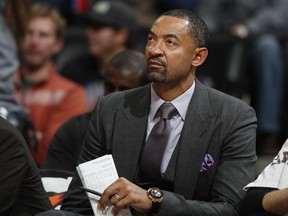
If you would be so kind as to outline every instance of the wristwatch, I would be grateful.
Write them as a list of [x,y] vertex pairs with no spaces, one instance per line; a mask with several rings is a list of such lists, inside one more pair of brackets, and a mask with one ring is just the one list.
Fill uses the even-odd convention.
[[154,213],[158,213],[160,209],[162,201],[163,201],[163,194],[162,190],[156,187],[152,187],[147,190],[147,195],[152,201],[152,205],[151,212]]

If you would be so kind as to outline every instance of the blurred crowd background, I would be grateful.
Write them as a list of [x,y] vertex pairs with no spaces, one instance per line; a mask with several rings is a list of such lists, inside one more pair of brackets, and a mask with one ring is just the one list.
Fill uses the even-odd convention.
[[[131,49],[144,52],[147,34],[153,21],[164,11],[175,8],[183,8],[194,11],[206,22],[210,31],[210,37],[208,47],[209,52],[208,59],[197,71],[196,77],[205,84],[229,94],[242,99],[255,108],[258,119],[257,144],[257,155],[271,156],[276,154],[288,136],[288,106],[287,99],[288,43],[288,25],[286,19],[288,12],[288,0],[260,0],[256,2],[249,0],[163,0],[112,0],[108,1],[86,0],[32,0],[32,4],[47,4],[57,9],[66,21],[66,28],[63,39],[63,47],[52,57],[55,62],[56,71],[62,76],[80,85],[85,89],[87,98],[85,111],[89,111],[97,103],[97,98],[103,96],[103,82],[97,82],[102,80],[104,64],[115,54],[120,50]],[[108,26],[118,30],[120,24],[128,29],[129,35],[119,47],[118,51],[115,50],[105,56],[103,51],[92,47],[93,39],[95,32]],[[105,11],[105,7],[96,4],[105,2],[120,2],[132,8],[134,15],[127,11],[125,17],[121,13],[121,5],[100,18],[94,17],[99,9]],[[111,51],[116,45],[115,39],[104,36],[104,39],[100,43]],[[94,81],[93,85],[87,82]]]
[[[148,0],[144,1],[136,0],[117,0],[129,4],[135,11],[138,27],[134,37],[132,48],[143,52],[145,46],[147,33],[154,19],[164,11],[174,8],[184,8],[194,11],[205,20],[210,30],[209,56],[206,62],[198,69],[197,76],[205,84],[240,98],[253,106],[257,110],[259,124],[258,133],[258,154],[271,155],[275,154],[287,137],[288,111],[286,99],[287,94],[287,44],[288,24],[284,21],[288,11],[287,3],[283,0],[273,1],[262,0],[258,2],[244,1],[218,0],[212,2],[208,0],[199,1],[171,0]],[[75,55],[88,51],[86,38],[84,34],[85,24],[81,18],[97,0],[34,0],[34,2],[45,2],[58,8],[67,20],[68,25],[64,48],[56,58],[56,64],[60,73],[64,72],[66,65],[75,60]]]

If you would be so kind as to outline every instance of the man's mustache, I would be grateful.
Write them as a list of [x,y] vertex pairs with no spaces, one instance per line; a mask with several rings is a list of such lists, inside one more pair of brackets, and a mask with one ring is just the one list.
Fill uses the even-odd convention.
[[152,62],[151,63],[155,62],[163,66],[166,66],[166,64],[163,60],[158,57],[149,57],[148,60],[148,62]]

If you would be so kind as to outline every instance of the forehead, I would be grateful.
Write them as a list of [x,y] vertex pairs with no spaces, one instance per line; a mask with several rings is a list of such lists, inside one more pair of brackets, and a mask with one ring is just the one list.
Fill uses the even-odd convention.
[[37,29],[44,32],[49,32],[56,31],[56,26],[55,24],[50,18],[46,17],[35,17],[30,20],[28,25],[28,29]]
[[169,16],[160,16],[154,23],[150,31],[159,36],[162,36],[171,34],[180,35],[188,35],[188,21],[180,18]]

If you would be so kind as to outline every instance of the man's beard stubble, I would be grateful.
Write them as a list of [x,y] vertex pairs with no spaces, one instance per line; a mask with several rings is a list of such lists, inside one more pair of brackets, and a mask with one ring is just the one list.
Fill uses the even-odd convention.
[[147,77],[149,81],[157,83],[162,83],[166,80],[167,74],[167,73],[166,69],[161,71],[150,71],[148,68],[147,72],[148,70],[147,75]]
[[155,68],[147,66],[147,79],[152,82],[161,83],[162,83],[166,80],[167,76],[167,69],[166,65],[161,59],[157,58],[150,58],[156,61],[161,63],[162,67],[163,68]]

